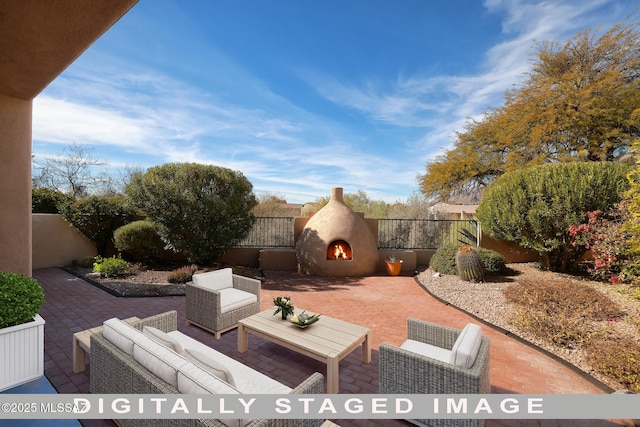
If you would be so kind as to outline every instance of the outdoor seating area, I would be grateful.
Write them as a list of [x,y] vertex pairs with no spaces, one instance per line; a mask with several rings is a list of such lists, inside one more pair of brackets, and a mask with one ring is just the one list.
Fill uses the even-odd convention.
[[237,327],[238,321],[260,311],[260,281],[238,275],[232,274],[232,268],[222,269],[200,274],[194,274],[192,281],[187,283],[185,287],[186,307],[186,314],[187,322],[214,333],[216,339],[220,339],[222,333]]
[[[267,375],[261,373],[207,346],[177,330],[177,311],[171,310],[129,324],[114,317],[106,321],[102,332],[91,336],[90,393],[103,394],[259,394],[265,393],[282,394],[321,394],[324,389],[323,375],[314,372],[294,388],[288,387]],[[266,425],[261,421],[244,422],[226,420],[219,425],[234,425],[245,427]],[[285,425],[317,427],[323,423],[319,420],[296,420]],[[123,426],[130,424],[129,420],[119,420]],[[209,423],[196,421],[195,425],[213,425]],[[140,420],[131,420],[132,425],[140,425]],[[151,421],[148,425],[156,425]]]
[[[537,350],[431,297],[412,277],[383,275],[355,278],[322,278],[286,272],[265,272],[266,279],[261,284],[260,305],[263,312],[272,308],[273,298],[279,295],[289,295],[297,307],[369,329],[369,339],[365,347],[359,341],[355,348],[362,345],[362,350],[349,351],[339,363],[339,393],[364,394],[379,394],[384,383],[380,373],[387,362],[384,350],[386,346],[400,347],[412,334],[406,330],[410,318],[451,328],[448,346],[452,347],[459,333],[470,323],[480,325],[482,341],[473,364],[489,369],[492,393],[606,393],[596,383]],[[45,332],[45,374],[58,393],[118,392],[115,388],[101,389],[95,387],[97,375],[106,376],[104,357],[112,359],[119,350],[100,351],[100,356],[86,359],[88,369],[74,374],[71,336],[75,333],[100,326],[111,319],[148,318],[156,327],[179,341],[184,348],[195,342],[289,389],[294,389],[309,379],[317,383],[319,377],[322,391],[326,390],[327,364],[278,343],[253,334],[247,343],[247,352],[239,352],[240,331],[232,328],[218,339],[207,330],[188,324],[186,296],[118,298],[60,269],[34,270],[34,276],[43,286],[47,299],[40,313],[47,321]],[[403,420],[330,420],[339,426],[405,426],[410,424]],[[513,426],[542,425],[539,420],[524,421],[488,420],[486,426]],[[620,425],[614,422],[581,420],[573,424],[569,422],[562,425]],[[111,420],[81,420],[84,426],[115,426]],[[92,353],[95,345],[107,348],[106,340],[94,335],[91,344]],[[118,354],[128,367],[138,363],[131,356]],[[171,319],[168,326],[158,326],[156,315]],[[370,363],[366,363],[365,352],[370,345]],[[300,333],[312,332],[312,328],[295,330]],[[485,363],[488,355],[491,363]],[[403,301],[396,300],[401,294]]]

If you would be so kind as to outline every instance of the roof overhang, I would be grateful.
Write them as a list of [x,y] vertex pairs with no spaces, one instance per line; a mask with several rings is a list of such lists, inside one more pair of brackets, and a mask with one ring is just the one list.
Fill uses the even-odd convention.
[[139,0],[0,0],[0,94],[23,100],[30,100],[34,98],[97,39],[125,14]]

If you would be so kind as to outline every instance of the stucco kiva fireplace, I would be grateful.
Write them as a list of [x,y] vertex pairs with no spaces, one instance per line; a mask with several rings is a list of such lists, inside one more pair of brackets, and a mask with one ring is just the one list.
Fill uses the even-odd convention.
[[343,188],[332,188],[329,202],[309,219],[297,240],[295,248],[299,272],[311,275],[326,276],[359,276],[373,274],[376,270],[378,258],[377,238],[365,220],[363,213],[356,213],[343,202]]

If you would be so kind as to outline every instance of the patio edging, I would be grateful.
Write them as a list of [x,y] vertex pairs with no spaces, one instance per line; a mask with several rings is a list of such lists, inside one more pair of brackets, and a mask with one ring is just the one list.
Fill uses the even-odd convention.
[[[135,298],[158,297],[185,296],[184,289],[180,292],[173,293],[159,294],[129,294],[129,295],[121,293],[90,278],[74,270],[63,266],[64,267],[57,267],[64,271],[75,276],[96,287],[116,297],[123,298]],[[166,285],[157,285],[160,286],[168,286]]]
[[514,339],[527,346],[539,352],[570,369],[584,379],[605,392],[610,394],[616,392],[616,390],[564,359],[549,351],[523,338],[516,334],[501,327],[495,325],[481,318],[476,315],[465,310],[437,296],[427,289],[419,280],[417,275],[414,275],[414,279],[418,285],[422,288],[432,297],[438,301],[459,311],[471,317],[481,323],[509,337]]

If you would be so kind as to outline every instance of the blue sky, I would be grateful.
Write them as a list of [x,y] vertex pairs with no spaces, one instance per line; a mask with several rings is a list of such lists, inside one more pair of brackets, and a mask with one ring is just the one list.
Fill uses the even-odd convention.
[[601,28],[603,32],[624,19],[638,6],[636,0],[569,0],[547,1],[505,0],[234,0],[142,0],[85,52],[33,101],[33,151],[36,159],[58,154],[73,143],[91,145],[93,157],[106,161],[115,170],[129,166],[149,167],[170,162],[200,162],[239,170],[253,183],[255,195],[274,194],[296,204],[328,196],[332,187],[344,187],[346,193],[364,190],[372,200],[404,201],[419,190],[417,175],[425,172],[425,164],[450,147],[467,118],[480,118],[483,111],[502,105],[504,91],[521,81],[529,66],[536,43],[549,40],[566,41],[582,30]]

